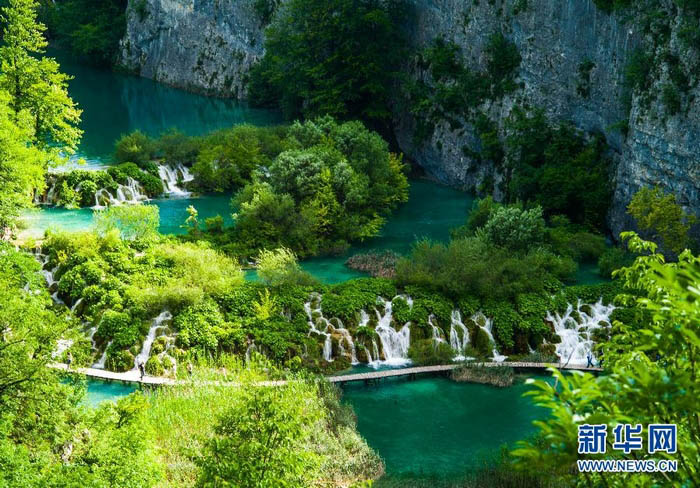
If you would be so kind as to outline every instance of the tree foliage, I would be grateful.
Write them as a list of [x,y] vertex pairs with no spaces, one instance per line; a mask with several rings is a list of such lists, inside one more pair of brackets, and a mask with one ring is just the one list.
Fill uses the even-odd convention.
[[0,47],[0,90],[4,90],[10,95],[9,106],[17,118],[22,117],[24,112],[30,115],[33,126],[31,141],[44,149],[56,145],[62,150],[70,152],[74,151],[83,132],[77,127],[81,114],[67,92],[67,83],[70,78],[59,71],[59,65],[54,59],[44,56],[47,43],[44,37],[45,26],[36,20],[38,0],[9,0],[8,6],[2,8],[2,19],[5,24],[3,35],[3,43]]
[[602,137],[593,137],[589,140],[570,125],[550,126],[542,110],[529,114],[516,107],[508,122],[510,133],[506,140],[506,162],[510,172],[507,190],[508,198],[512,201],[519,200],[528,203],[535,203],[542,206],[545,216],[566,215],[574,224],[582,224],[594,229],[603,229],[611,196],[610,175],[610,162],[605,153],[606,145]]
[[644,187],[636,193],[628,206],[628,211],[635,219],[640,229],[651,233],[659,241],[663,248],[672,252],[678,254],[691,245],[691,239],[689,235],[689,230],[696,220],[694,216],[686,214],[681,206],[677,204],[675,196],[671,194],[665,194],[661,188],[654,188]]
[[323,411],[318,401],[318,392],[316,384],[293,380],[282,386],[265,386],[257,385],[243,377],[243,385],[232,399],[231,405],[220,418],[215,430],[215,437],[208,442],[201,460],[201,472],[196,486],[205,487],[215,487],[225,485],[240,487],[278,487],[301,488],[308,486],[315,477],[320,467],[320,457],[306,448],[306,442],[312,434],[312,428],[322,419]]
[[73,55],[80,56],[94,64],[108,66],[112,64],[115,60],[120,41],[124,35],[126,28],[126,22],[127,0],[61,0],[43,3],[40,17],[45,20],[51,36],[59,41],[61,45],[68,48]]
[[[547,420],[537,422],[546,447],[523,441],[514,454],[521,459],[521,467],[563,478],[577,486],[615,486],[646,485],[680,486],[700,483],[698,468],[700,464],[700,432],[697,416],[700,394],[697,373],[700,345],[696,327],[700,321],[700,260],[688,251],[681,253],[678,263],[666,263],[662,255],[656,253],[656,245],[642,240],[633,233],[623,233],[632,252],[642,255],[632,265],[615,272],[630,290],[635,291],[639,296],[622,295],[620,301],[636,307],[637,312],[615,321],[612,341],[598,346],[605,359],[607,374],[598,377],[581,373],[566,376],[555,370],[556,386],[544,381],[535,381],[537,389],[531,393],[536,402],[552,411]],[[646,440],[648,424],[677,424],[677,452],[673,454],[658,453],[653,457],[679,460],[678,471],[673,473],[607,473],[573,477],[577,455],[577,426],[584,424],[605,424],[610,432],[615,425],[623,423],[642,424],[644,431],[641,436]],[[623,453],[610,448],[612,438],[609,434],[606,458],[620,458]]]
[[384,125],[390,118],[389,99],[404,48],[404,39],[400,28],[405,7],[403,0],[291,0],[280,7],[266,31],[265,55],[251,73],[250,94],[253,101],[259,104],[280,106],[290,119],[298,116],[313,117],[328,114],[341,119],[362,119]]
[[96,214],[95,221],[97,232],[103,235],[116,230],[123,240],[154,240],[158,235],[158,228],[160,223],[159,210],[157,206],[151,205],[124,205],[122,206],[112,206],[104,210],[100,211]]

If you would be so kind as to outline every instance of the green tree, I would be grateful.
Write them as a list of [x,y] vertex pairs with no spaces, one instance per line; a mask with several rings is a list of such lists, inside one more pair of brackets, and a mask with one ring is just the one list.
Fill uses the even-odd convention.
[[6,240],[10,237],[12,229],[21,209],[31,207],[34,192],[41,192],[45,184],[44,177],[46,167],[48,163],[48,154],[29,144],[33,134],[32,121],[26,113],[18,117],[9,107],[9,96],[5,93],[0,91],[0,179],[2,186],[0,193],[0,239]]
[[545,216],[566,215],[574,224],[582,224],[595,229],[603,229],[611,197],[610,176],[610,162],[606,155],[606,142],[600,135],[586,139],[584,135],[568,124],[550,125],[543,111],[537,110],[530,114],[516,107],[507,122],[509,135],[506,139],[506,164],[510,172],[507,190],[508,201],[522,201],[526,203],[536,203],[542,206]]
[[279,105],[290,119],[301,115],[308,117],[329,114],[342,119],[360,118],[385,125],[390,118],[389,100],[404,50],[404,39],[400,28],[405,11],[404,1],[397,0],[291,0],[280,7],[266,31],[266,54],[251,72],[250,94],[253,101],[259,104]]
[[306,442],[311,436],[314,428],[323,418],[322,406],[318,400],[318,387],[314,383],[297,380],[288,381],[285,385],[266,386],[255,383],[258,377],[244,373],[241,387],[231,399],[231,406],[220,418],[215,430],[215,436],[207,444],[201,460],[201,470],[197,483],[198,487],[219,487],[223,486],[268,488],[303,488],[309,486],[320,466],[321,457],[309,449]]
[[694,216],[686,214],[681,206],[677,204],[675,197],[671,194],[665,194],[661,188],[653,188],[645,187],[636,193],[628,206],[628,213],[634,217],[641,230],[651,232],[664,248],[678,254],[690,246],[691,240],[688,233],[691,227],[697,221]]
[[121,206],[112,206],[97,213],[95,218],[96,228],[99,234],[103,236],[114,230],[118,231],[122,239],[129,240],[152,240],[158,236],[158,228],[160,223],[158,207],[153,205],[123,205]]
[[545,224],[542,214],[542,208],[538,206],[529,210],[524,210],[515,205],[510,207],[502,207],[495,209],[483,229],[484,236],[489,243],[515,251],[522,251],[542,243],[545,236]]
[[258,276],[262,279],[265,284],[275,287],[282,285],[309,284],[315,282],[312,276],[302,270],[298,263],[296,255],[289,249],[283,247],[273,250],[262,249],[259,253],[256,260]]
[[[663,256],[656,253],[656,245],[642,240],[633,233],[623,233],[632,252],[645,255],[637,258],[633,265],[615,272],[627,287],[642,296],[619,296],[622,303],[635,307],[635,313],[614,322],[612,341],[598,346],[605,360],[606,374],[597,377],[590,374],[565,375],[555,370],[556,386],[544,381],[535,381],[536,390],[530,393],[537,403],[549,409],[552,414],[537,422],[543,443],[522,442],[513,454],[520,459],[521,467],[562,478],[576,486],[700,486],[700,424],[697,419],[700,408],[700,382],[697,377],[700,358],[700,339],[697,332],[700,319],[700,260],[688,251],[681,253],[678,263],[665,263]],[[678,425],[676,454],[656,453],[653,458],[678,459],[678,471],[674,473],[616,473],[576,475],[577,445],[577,427],[583,424],[606,424],[610,433],[615,425],[626,423],[643,425],[642,438],[647,439],[647,425],[657,423]],[[628,457],[611,448],[612,436],[608,434],[606,459]],[[647,457],[640,453],[634,456]]]
[[115,60],[120,41],[126,31],[126,20],[127,0],[63,0],[42,3],[41,18],[45,20],[52,39],[59,41],[61,46],[67,48],[72,53],[94,64],[108,66]]
[[9,0],[8,6],[2,8],[2,20],[5,25],[3,33],[3,44],[0,48],[0,89],[7,91],[10,96],[10,107],[18,119],[24,111],[32,115],[33,127],[32,141],[45,149],[57,145],[64,151],[71,152],[75,150],[83,132],[77,126],[80,121],[80,111],[68,94],[67,89],[68,76],[60,72],[58,63],[54,59],[43,56],[47,43],[43,36],[46,27],[36,20],[37,0]]

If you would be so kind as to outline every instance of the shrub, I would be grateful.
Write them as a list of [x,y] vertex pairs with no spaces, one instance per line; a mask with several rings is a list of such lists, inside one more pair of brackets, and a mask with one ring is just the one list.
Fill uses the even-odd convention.
[[123,135],[115,144],[115,151],[114,158],[119,163],[131,162],[136,163],[139,167],[143,167],[147,163],[155,157],[156,146],[154,141],[149,137],[143,133],[137,130],[127,135]]
[[520,251],[540,245],[544,238],[545,223],[542,214],[542,210],[539,206],[529,210],[523,210],[517,207],[500,207],[493,212],[483,229],[485,239],[491,244],[515,251]]
[[408,352],[409,358],[417,365],[432,365],[447,364],[451,363],[454,357],[454,352],[450,346],[444,342],[435,343],[432,339],[427,339],[423,340],[413,341]]
[[618,247],[612,247],[607,249],[599,258],[598,263],[599,272],[604,278],[612,278],[612,272],[622,267],[630,266],[634,260],[634,256],[623,249]]
[[696,218],[692,215],[687,214],[677,202],[674,194],[665,194],[661,188],[654,188],[644,187],[635,194],[627,208],[629,214],[635,218],[640,229],[652,233],[654,238],[658,240],[665,250],[678,254],[690,246],[691,242],[689,231],[692,225],[696,222]]
[[153,205],[126,205],[122,206],[112,206],[104,210],[99,211],[95,217],[97,231],[100,235],[104,236],[113,231],[118,231],[122,239],[129,240],[141,240],[146,241],[155,239],[158,235],[158,228],[160,223],[158,207]]

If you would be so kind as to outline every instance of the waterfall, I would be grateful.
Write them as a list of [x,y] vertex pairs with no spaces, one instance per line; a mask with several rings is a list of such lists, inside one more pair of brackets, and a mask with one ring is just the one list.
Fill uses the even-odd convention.
[[126,185],[119,184],[114,195],[104,188],[100,189],[95,192],[95,202],[94,209],[103,209],[107,206],[113,205],[130,204],[137,204],[148,199],[144,189],[139,182],[128,176]]
[[443,336],[444,335],[443,331],[439,327],[434,324],[434,320],[436,317],[431,313],[428,318],[428,323],[432,329],[432,338],[435,348],[440,343],[444,343],[446,342]]
[[357,359],[356,350],[355,344],[349,331],[343,327],[339,327],[334,330],[338,333],[342,335],[342,340],[338,342],[342,352],[344,353],[345,351],[342,345],[343,340],[347,344],[350,349],[351,357],[351,364],[355,365],[359,363]]
[[55,303],[61,305],[66,305],[64,301],[60,298],[58,297],[58,293],[56,290],[51,296],[51,297],[54,302]]
[[118,204],[125,203],[135,204],[148,199],[148,198],[139,182],[128,176],[126,185],[119,185],[116,192],[116,200]]
[[594,344],[592,332],[596,329],[610,326],[610,316],[615,308],[613,305],[602,305],[602,299],[592,305],[584,305],[579,299],[575,310],[579,316],[578,320],[573,317],[574,308],[570,303],[563,315],[547,312],[546,320],[554,325],[555,332],[561,339],[560,343],[556,345],[556,352],[562,363],[573,365],[584,366],[588,363],[587,359],[589,354],[596,360],[593,350]]
[[[398,332],[392,327],[392,302],[379,297],[377,298],[378,304],[384,305],[384,312],[383,316],[378,310],[376,310],[378,321],[375,331],[378,335],[381,343],[385,359],[383,363],[396,366],[408,364],[410,361],[408,358],[408,350],[410,342],[410,322],[406,323]],[[381,363],[375,360],[375,364]]]
[[94,363],[92,367],[98,369],[104,369],[106,361],[107,355],[107,351],[112,343],[112,341],[109,341],[104,350],[103,353],[100,358],[96,363]]
[[185,182],[193,181],[194,180],[194,176],[190,173],[189,169],[182,164],[180,162],[177,166],[177,170],[181,173],[182,181]]
[[118,204],[118,201],[115,199],[113,197],[108,190],[103,188],[95,191],[95,205],[92,207],[95,209],[103,209],[108,206],[114,204]]
[[57,341],[57,347],[51,355],[52,359],[59,358],[63,352],[64,352],[72,346],[74,341],[70,339],[61,339]]
[[[325,336],[323,347],[323,359],[331,363],[332,359],[332,346],[331,335],[328,331],[329,325],[328,321],[322,316],[321,307],[320,303],[322,298],[320,294],[314,292],[310,296],[310,300],[303,305],[308,318],[308,323],[310,328],[309,332],[309,336],[313,333],[318,335]],[[313,316],[315,312],[321,315],[318,320],[325,324],[325,328],[321,330],[316,327],[316,321]],[[312,302],[316,301],[316,308],[312,308]]]
[[[487,317],[481,312],[477,312],[471,317],[474,321],[481,329],[485,331],[488,336],[490,341],[493,346],[492,353],[492,358],[494,362],[504,362],[507,356],[500,355],[496,347],[496,343],[492,334],[493,320]],[[483,323],[485,325],[480,325]]]
[[[458,360],[472,359],[464,356],[464,352],[470,341],[469,333],[467,327],[463,324],[459,310],[453,310],[451,317],[450,336],[450,345],[456,354],[455,359]],[[462,335],[460,340],[459,331]]]
[[168,320],[172,319],[172,315],[169,311],[165,310],[163,312],[153,319],[146,338],[143,344],[141,352],[135,357],[133,370],[137,370],[140,363],[146,364],[149,358],[152,345],[155,340],[158,329],[164,327],[163,323]]
[[83,298],[81,297],[70,307],[70,311],[73,312],[78,308],[83,301]]
[[171,196],[182,197],[186,197],[190,195],[190,193],[178,187],[179,181],[186,182],[194,179],[187,168],[180,164],[174,169],[170,165],[160,164],[158,167],[158,172],[159,176],[163,182],[165,192]]

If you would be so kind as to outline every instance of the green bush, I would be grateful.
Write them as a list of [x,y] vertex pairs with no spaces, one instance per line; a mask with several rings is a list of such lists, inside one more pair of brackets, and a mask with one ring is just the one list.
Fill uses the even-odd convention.
[[116,141],[114,157],[117,163],[133,162],[142,167],[154,158],[156,153],[156,144],[150,137],[137,130],[127,135],[123,135]]
[[622,248],[616,247],[612,247],[607,249],[600,257],[598,263],[599,272],[604,278],[612,278],[612,272],[622,267],[630,266],[634,260],[635,257]]
[[545,224],[542,215],[542,210],[539,206],[527,211],[517,207],[501,207],[494,211],[483,228],[484,237],[490,244],[514,251],[520,251],[538,246],[544,241]]
[[217,350],[219,336],[223,334],[226,329],[230,327],[230,324],[225,323],[224,318],[216,304],[212,300],[208,300],[189,307],[175,317],[174,322],[175,327],[178,331],[177,342],[180,347],[197,349],[203,352],[211,352]]
[[507,121],[509,135],[506,139],[506,163],[512,170],[512,175],[507,185],[508,198],[512,201],[520,200],[526,203],[539,204],[547,217],[554,215],[566,215],[572,223],[583,225],[592,229],[604,229],[607,212],[611,198],[610,173],[610,160],[606,155],[607,145],[605,139],[600,135],[587,138],[578,130],[567,124],[552,126],[541,109],[529,113],[516,107]]
[[412,341],[408,354],[411,361],[417,365],[423,366],[432,365],[447,364],[451,363],[454,357],[454,352],[450,346],[444,342],[435,343],[432,339],[426,339],[424,340]]

